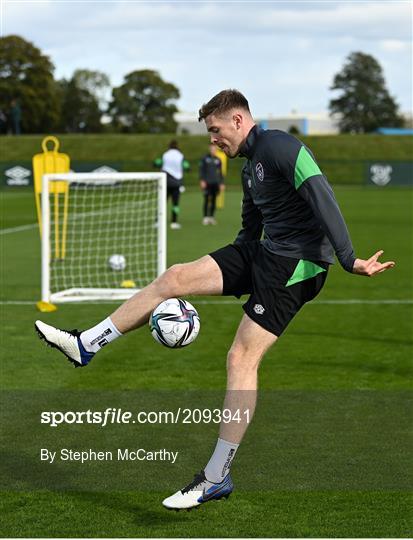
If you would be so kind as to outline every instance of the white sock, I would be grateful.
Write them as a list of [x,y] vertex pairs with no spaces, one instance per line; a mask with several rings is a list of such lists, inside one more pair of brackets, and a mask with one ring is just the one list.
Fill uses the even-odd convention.
[[218,438],[217,444],[215,450],[204,470],[206,478],[210,481],[216,483],[222,482],[229,472],[232,461],[239,446],[239,444],[228,442],[222,439]]
[[102,348],[122,335],[113,323],[110,317],[109,317],[104,320],[92,328],[81,333],[80,339],[86,351],[96,353]]

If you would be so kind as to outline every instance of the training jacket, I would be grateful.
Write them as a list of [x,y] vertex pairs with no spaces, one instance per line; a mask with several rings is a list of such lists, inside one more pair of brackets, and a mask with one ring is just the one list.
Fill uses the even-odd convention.
[[204,180],[207,184],[212,185],[217,185],[223,183],[222,168],[221,160],[217,157],[210,154],[206,154],[202,159],[200,163],[200,171],[199,169],[200,180]]
[[320,170],[312,154],[303,143],[291,135],[279,130],[264,130],[254,125],[240,151],[240,156],[248,158],[242,170],[243,197],[242,216],[242,228],[234,243],[260,239],[264,229],[263,245],[270,251],[280,255],[301,259],[334,263],[334,252],[345,270],[352,272],[355,256],[347,228],[330,185]]

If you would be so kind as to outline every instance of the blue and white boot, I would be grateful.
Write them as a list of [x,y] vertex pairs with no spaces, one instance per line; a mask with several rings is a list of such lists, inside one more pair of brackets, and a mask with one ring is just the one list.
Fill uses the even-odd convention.
[[86,351],[79,337],[81,333],[77,330],[70,331],[58,329],[39,320],[35,322],[35,329],[40,338],[45,341],[47,345],[57,349],[64,354],[69,361],[74,364],[75,367],[83,367],[87,365],[93,357],[94,353]]
[[184,488],[164,500],[162,504],[168,509],[177,511],[183,509],[189,510],[211,500],[217,500],[229,497],[233,490],[233,483],[229,473],[221,483],[213,483],[206,479],[204,471],[201,471],[199,474],[195,475],[194,480]]

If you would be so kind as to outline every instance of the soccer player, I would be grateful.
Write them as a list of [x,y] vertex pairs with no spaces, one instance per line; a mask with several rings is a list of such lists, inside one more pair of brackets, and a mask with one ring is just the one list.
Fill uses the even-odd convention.
[[[366,260],[355,256],[346,226],[331,188],[308,148],[293,136],[278,130],[262,130],[254,123],[247,100],[238,90],[223,90],[199,110],[199,120],[205,122],[211,141],[232,158],[239,156],[247,158],[242,173],[243,192],[242,227],[234,242],[193,262],[175,265],[123,304],[105,320],[83,332],[67,332],[38,321],[35,327],[42,338],[65,354],[77,366],[85,366],[101,348],[122,335],[147,323],[150,313],[159,303],[168,298],[190,295],[249,295],[242,318],[227,357],[227,391],[223,408],[233,411],[248,411],[250,420],[255,409],[258,367],[266,351],[273,345],[302,306],[316,296],[323,286],[335,253],[344,270],[357,275],[373,276],[395,266],[393,261],[382,263],[378,260],[383,252],[379,251]],[[233,488],[230,472],[231,464],[248,425],[248,421],[221,423],[218,441],[210,460],[192,482],[163,501],[164,506],[171,510],[195,507],[210,500],[228,496]]]
[[202,225],[215,225],[216,221],[214,216],[216,207],[216,200],[217,196],[224,187],[221,161],[216,154],[216,146],[212,144],[209,147],[209,153],[204,156],[201,161],[199,173],[200,179],[200,186],[204,196],[203,213]]
[[167,198],[171,197],[172,203],[172,213],[170,227],[173,229],[180,229],[181,225],[178,221],[180,192],[182,185],[184,165],[184,154],[179,150],[177,141],[173,140],[169,143],[169,148],[162,156],[162,171],[167,173]]

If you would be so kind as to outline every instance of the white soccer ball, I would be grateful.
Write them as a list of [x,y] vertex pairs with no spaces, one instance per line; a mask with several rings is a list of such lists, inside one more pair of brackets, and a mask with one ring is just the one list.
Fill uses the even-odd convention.
[[159,343],[167,347],[174,348],[180,348],[188,345],[194,341],[198,335],[200,328],[200,319],[195,307],[185,300],[174,298],[166,300],[157,306],[151,315],[149,321],[150,330],[155,340]]
[[114,254],[110,256],[108,260],[108,264],[110,268],[111,269],[115,271],[120,271],[125,269],[126,267],[126,260],[124,256],[120,254]]

